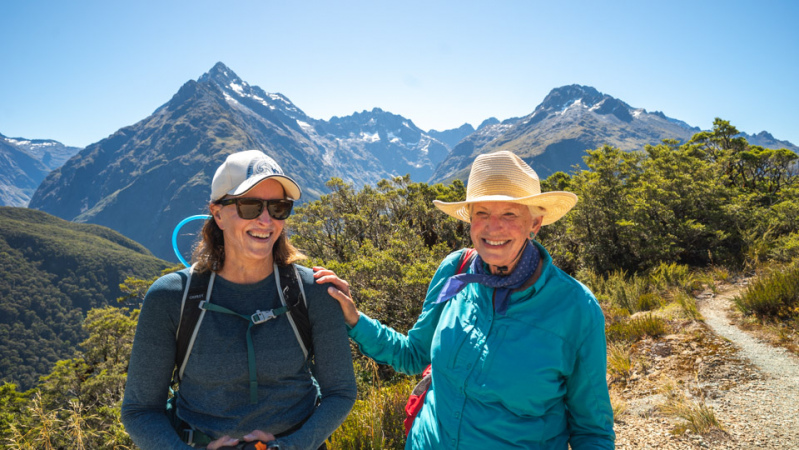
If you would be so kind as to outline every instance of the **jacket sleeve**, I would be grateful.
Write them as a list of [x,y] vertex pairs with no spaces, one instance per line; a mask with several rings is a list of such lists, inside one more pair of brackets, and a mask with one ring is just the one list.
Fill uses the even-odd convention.
[[282,449],[292,450],[297,449],[317,448],[343,423],[353,406],[357,395],[357,391],[352,362],[352,357],[343,314],[337,301],[327,294],[327,285],[319,285],[314,282],[310,271],[300,270],[308,303],[309,317],[311,322],[314,353],[314,363],[311,368],[320,390],[321,396],[320,404],[299,430],[288,436],[278,439]]
[[596,320],[577,350],[574,371],[566,381],[566,405],[568,409],[571,448],[575,450],[600,449],[614,449],[615,434],[613,430],[613,414],[606,381],[606,343],[603,316],[597,305],[594,312]]
[[175,335],[180,313],[180,302],[185,275],[181,273],[173,273],[165,276],[156,281],[147,293],[141,309],[130,360],[125,393],[121,410],[121,419],[127,431],[137,446],[143,450],[192,449],[180,439],[164,412],[173,369],[176,348]]
[[463,250],[448,255],[440,265],[430,282],[424,303],[422,312],[413,327],[406,336],[362,313],[360,318],[356,325],[350,329],[349,335],[359,346],[362,353],[370,357],[379,363],[391,365],[394,369],[407,374],[419,374],[430,364],[431,343],[442,311],[445,304],[434,304],[445,283],[456,271]]

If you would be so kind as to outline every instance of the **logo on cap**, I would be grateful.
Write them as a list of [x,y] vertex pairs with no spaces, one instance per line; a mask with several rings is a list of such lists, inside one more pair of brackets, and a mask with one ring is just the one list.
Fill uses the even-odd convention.
[[247,179],[254,175],[265,174],[276,174],[283,175],[282,171],[275,161],[268,157],[266,158],[261,158],[251,161],[248,167],[247,172]]

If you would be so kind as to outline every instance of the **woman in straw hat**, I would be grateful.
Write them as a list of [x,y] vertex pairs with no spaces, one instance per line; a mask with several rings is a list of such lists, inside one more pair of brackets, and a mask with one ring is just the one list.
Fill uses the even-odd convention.
[[[343,422],[355,402],[356,390],[349,343],[340,308],[324,287],[314,282],[312,270],[292,264],[305,257],[290,244],[284,224],[302,191],[294,180],[284,174],[276,162],[261,151],[251,150],[231,154],[217,170],[211,185],[210,219],[205,223],[192,268],[163,276],[150,287],[143,303],[131,356],[121,420],[136,444],[144,450],[207,448],[252,448],[311,449],[324,448],[324,441]],[[176,404],[179,425],[172,424],[165,413],[167,391],[176,363],[176,331],[184,316],[182,302],[197,279],[207,279],[199,294],[208,293],[200,306],[203,315],[188,359],[180,369],[180,386]],[[297,331],[301,318],[309,321],[313,359]],[[288,285],[304,293],[308,314],[300,314],[300,307]],[[296,270],[297,278],[278,284]]]
[[465,202],[433,202],[444,213],[471,224],[470,235],[477,254],[466,271],[459,270],[464,250],[453,252],[441,263],[430,284],[421,315],[406,337],[359,312],[350,297],[348,284],[323,268],[316,272],[317,281],[331,281],[330,294],[340,302],[351,337],[365,354],[410,375],[418,373],[432,363],[432,383],[408,436],[406,449],[456,448],[531,449],[614,449],[613,417],[606,381],[606,349],[603,314],[592,292],[554,265],[549,254],[534,238],[542,226],[556,222],[577,203],[576,195],[566,192],[540,192],[538,175],[515,154],[504,151],[477,156],[470,171]]

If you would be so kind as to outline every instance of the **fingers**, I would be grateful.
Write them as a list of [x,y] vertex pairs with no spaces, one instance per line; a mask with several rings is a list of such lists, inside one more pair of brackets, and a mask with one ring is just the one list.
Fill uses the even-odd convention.
[[322,284],[329,283],[336,287],[339,290],[343,292],[347,295],[350,295],[350,288],[349,283],[345,280],[340,278],[333,272],[325,269],[315,272],[314,275],[317,284]]
[[329,295],[338,301],[343,313],[345,322],[351,327],[354,327],[358,322],[360,315],[354,302],[350,296],[335,287],[331,286],[328,290]]
[[345,322],[351,327],[356,325],[360,315],[352,298],[349,283],[339,277],[332,271],[316,265],[313,269],[317,284],[321,284],[330,283],[331,285],[328,289],[328,293],[339,302],[341,308],[344,315]]
[[265,442],[275,440],[275,436],[273,434],[265,432],[261,430],[255,430],[250,433],[244,436],[243,435],[243,440],[249,442],[259,440]]
[[315,266],[312,268],[314,272],[313,276],[318,279],[319,277],[324,276],[331,276],[329,275],[335,276],[335,272],[333,271],[320,266]]
[[226,435],[218,439],[213,441],[206,446],[206,450],[215,450],[219,449],[223,447],[232,447],[236,446],[239,442],[239,440],[230,437]]

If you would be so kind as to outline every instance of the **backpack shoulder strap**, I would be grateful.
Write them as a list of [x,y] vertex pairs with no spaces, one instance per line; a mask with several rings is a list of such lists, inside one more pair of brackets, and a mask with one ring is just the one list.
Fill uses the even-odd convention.
[[289,308],[287,314],[287,316],[307,360],[313,356],[313,343],[306,296],[304,290],[296,265],[292,264],[287,266],[274,266],[278,291],[282,303]]
[[466,272],[471,264],[472,261],[475,257],[477,253],[476,249],[472,248],[467,248],[461,253],[460,262],[456,274],[460,274]]
[[215,273],[195,273],[195,266],[191,266],[184,291],[181,306],[180,320],[176,334],[176,346],[175,363],[177,370],[177,380],[181,379],[198,331],[206,310],[200,309],[200,303],[210,298],[210,294],[212,290]]

